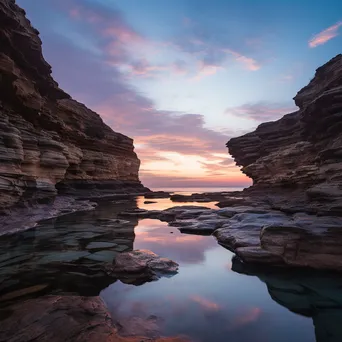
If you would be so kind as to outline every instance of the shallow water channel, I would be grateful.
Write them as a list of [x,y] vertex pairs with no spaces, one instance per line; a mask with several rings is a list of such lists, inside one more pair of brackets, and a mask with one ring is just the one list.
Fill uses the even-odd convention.
[[[114,320],[125,328],[126,322],[136,322],[125,329],[126,333],[170,336],[185,335],[194,341],[205,342],[249,342],[253,341],[302,342],[342,342],[342,277],[335,274],[307,271],[286,271],[247,266],[236,260],[231,252],[218,245],[214,237],[182,234],[176,229],[159,220],[131,218],[125,225],[117,225],[113,220],[119,212],[136,207],[152,209],[163,209],[183,203],[173,203],[168,199],[152,199],[158,203],[144,204],[143,197],[132,200],[101,203],[95,210],[68,215],[40,222],[37,227],[11,236],[0,237],[0,306],[9,306],[13,303],[46,294],[67,294],[87,296],[100,295],[108,307]],[[178,274],[141,285],[125,284],[106,275],[101,269],[104,262],[112,262],[116,254],[134,249],[148,249],[159,255],[176,261],[180,266]],[[185,203],[213,207],[214,203]]]

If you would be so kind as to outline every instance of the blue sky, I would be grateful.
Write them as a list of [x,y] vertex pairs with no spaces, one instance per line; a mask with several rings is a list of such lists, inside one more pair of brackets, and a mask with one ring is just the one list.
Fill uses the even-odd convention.
[[342,40],[342,1],[246,0],[213,0],[59,0],[17,0],[18,4],[24,8],[33,25],[40,31],[45,59],[52,65],[53,75],[60,85],[76,99],[97,111],[112,128],[134,138],[137,153],[142,161],[141,178],[148,186],[221,185],[244,185],[249,183],[229,157],[225,145],[229,138],[250,131],[263,121],[276,120],[286,113],[296,110],[292,98],[313,77],[315,69],[341,52]]

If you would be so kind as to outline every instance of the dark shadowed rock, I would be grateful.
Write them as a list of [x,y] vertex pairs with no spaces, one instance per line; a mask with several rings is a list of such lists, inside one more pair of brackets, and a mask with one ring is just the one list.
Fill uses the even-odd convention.
[[157,191],[155,192],[149,192],[144,195],[144,197],[148,199],[157,198],[168,198],[170,197],[170,193],[168,192],[161,191]]
[[265,284],[272,299],[292,312],[308,317],[312,317],[315,328],[316,342],[325,342],[330,341],[335,342],[342,341],[342,327],[340,323],[342,319],[342,302],[340,290],[342,283],[342,278],[335,274],[300,270],[278,270],[274,268],[259,267],[247,265],[234,258],[232,266],[232,270],[239,273],[256,276]]
[[203,202],[222,201],[226,201],[231,196],[236,193],[228,192],[208,192],[204,193],[194,193],[190,195],[185,195],[177,194],[171,195],[170,199],[175,202]]

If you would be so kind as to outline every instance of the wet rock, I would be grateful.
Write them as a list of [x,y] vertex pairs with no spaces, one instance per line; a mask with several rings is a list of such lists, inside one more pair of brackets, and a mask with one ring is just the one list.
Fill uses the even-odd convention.
[[[175,337],[166,338],[158,337],[152,338],[141,336],[124,337],[119,335],[119,330],[115,323],[113,323],[109,313],[100,297],[60,296],[45,296],[39,298],[30,300],[13,305],[8,308],[0,310],[1,321],[0,340],[10,342],[25,342],[29,341],[54,342],[145,342],[186,342],[187,338]],[[126,322],[126,330],[130,330],[128,322]]]
[[46,264],[56,262],[68,262],[75,261],[81,258],[85,257],[89,255],[89,252],[83,251],[68,251],[64,252],[53,252],[48,254],[43,257],[36,263],[41,264]]
[[150,192],[145,194],[144,196],[146,199],[159,198],[168,198],[170,197],[170,193],[169,192],[161,191],[157,191],[155,192]]
[[110,274],[117,277],[121,280],[127,278],[139,279],[142,278],[147,281],[157,279],[161,275],[172,275],[178,273],[178,264],[169,259],[160,257],[154,253],[148,250],[133,250],[135,251],[121,253],[117,256],[112,265],[106,266],[106,271]]
[[32,259],[32,255],[22,255],[22,253],[16,253],[11,256],[11,253],[9,253],[2,257],[2,262],[0,262],[0,268],[13,265],[19,263],[27,261],[31,259]]
[[190,195],[185,195],[177,194],[171,195],[170,199],[175,202],[209,202],[220,201],[224,201],[231,196],[235,194],[235,191],[234,193],[230,192],[207,192],[203,193],[194,193]]
[[113,251],[107,250],[105,251],[100,251],[93,253],[89,254],[84,258],[86,259],[95,261],[99,261],[111,263],[117,255],[118,253],[117,251]]
[[48,286],[48,284],[39,284],[41,285],[37,285],[22,289],[6,293],[5,295],[0,296],[0,302],[8,301],[11,300],[15,299],[36,293],[41,292],[47,288]]
[[124,217],[130,217],[145,218],[158,219],[164,221],[170,221],[174,219],[175,218],[175,214],[173,212],[165,210],[161,211],[162,210],[153,210],[137,209],[133,209],[133,210],[121,212],[117,216]]
[[217,210],[216,209],[216,214],[218,214],[218,215],[230,218],[240,213],[259,214],[267,214],[271,211],[269,210],[268,210],[260,208],[255,208],[248,206],[238,206],[236,207],[227,207]]
[[122,244],[116,246],[112,249],[115,250],[117,252],[121,252],[126,251],[130,249],[130,247]]
[[219,243],[230,250],[235,251],[236,248],[243,247],[260,246],[260,227],[250,224],[243,224],[245,225],[240,225],[225,227],[216,230],[213,234],[217,239]]
[[238,257],[245,262],[253,264],[254,263],[258,263],[269,264],[273,266],[285,266],[284,260],[281,257],[266,250],[261,248],[262,247],[255,245],[257,246],[253,246],[239,247],[235,249],[235,252]]
[[220,208],[230,207],[241,206],[252,206],[253,204],[256,205],[255,201],[254,200],[247,197],[230,197],[232,198],[227,198],[220,202],[216,203],[216,206]]
[[179,194],[175,194],[170,196],[170,199],[175,202],[210,202],[213,200],[201,194],[183,195]]
[[113,243],[97,241],[96,242],[92,242],[86,246],[87,251],[88,250],[99,249],[106,249],[117,246],[117,244]]
[[226,220],[214,219],[203,220],[199,221],[194,219],[192,220],[185,220],[175,221],[168,224],[171,226],[179,227],[177,228],[183,233],[188,233],[202,235],[211,235],[215,230],[219,229],[222,225],[226,223]]

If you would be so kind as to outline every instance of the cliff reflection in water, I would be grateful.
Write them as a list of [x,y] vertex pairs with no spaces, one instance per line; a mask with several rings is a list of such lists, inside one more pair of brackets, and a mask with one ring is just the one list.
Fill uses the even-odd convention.
[[312,318],[315,330],[316,342],[342,342],[342,276],[337,274],[304,270],[280,270],[263,268],[251,266],[242,263],[234,256],[232,266],[232,270],[245,275],[257,276],[260,280],[266,284],[269,293],[272,299],[292,312],[308,317]]

